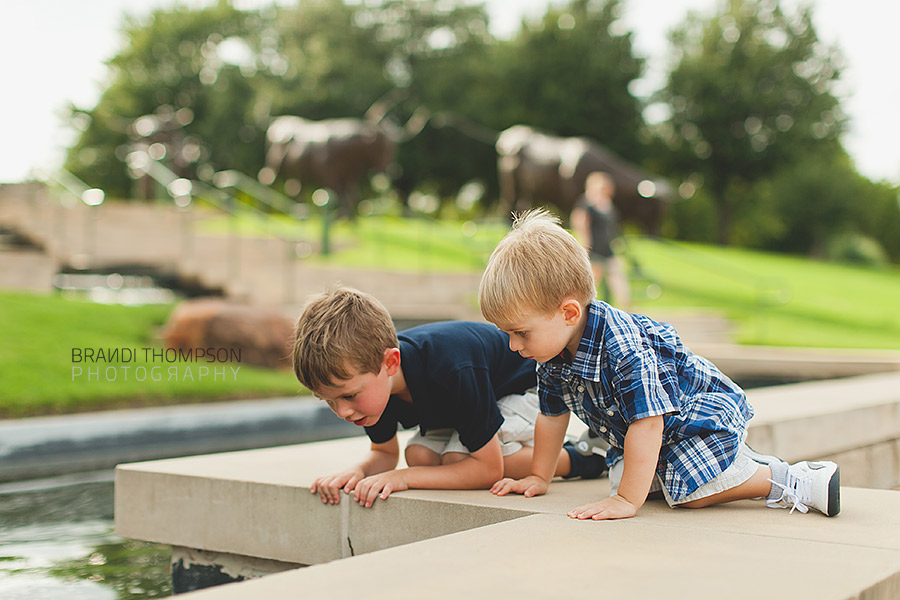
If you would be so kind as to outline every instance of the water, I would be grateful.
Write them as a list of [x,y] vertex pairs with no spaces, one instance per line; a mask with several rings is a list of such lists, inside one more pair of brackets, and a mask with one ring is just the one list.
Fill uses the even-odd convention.
[[166,546],[123,539],[115,535],[113,525],[113,479],[111,470],[0,485],[0,597],[4,600],[134,600],[164,597],[171,595],[170,566],[170,549]]

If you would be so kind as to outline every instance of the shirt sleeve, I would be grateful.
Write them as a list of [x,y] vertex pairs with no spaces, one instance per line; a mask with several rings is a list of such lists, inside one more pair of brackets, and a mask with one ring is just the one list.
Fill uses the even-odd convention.
[[371,426],[364,427],[366,433],[372,442],[377,444],[386,443],[395,437],[398,429],[398,419],[396,415],[392,404],[394,400],[391,400],[378,422]]
[[548,374],[543,366],[539,366],[537,371],[538,381],[538,393],[540,404],[540,412],[547,416],[558,416],[566,413],[570,410],[564,401],[564,392],[563,387],[559,379],[552,377]]
[[497,433],[504,420],[497,406],[497,399],[487,369],[470,367],[460,368],[456,373],[457,388],[456,393],[458,400],[456,424],[455,428],[459,434],[460,440],[471,453],[482,448]]
[[618,365],[615,370],[614,383],[615,395],[623,416],[628,424],[643,418],[680,412],[680,395],[675,374],[671,372],[671,367],[660,363],[652,350],[643,349]]

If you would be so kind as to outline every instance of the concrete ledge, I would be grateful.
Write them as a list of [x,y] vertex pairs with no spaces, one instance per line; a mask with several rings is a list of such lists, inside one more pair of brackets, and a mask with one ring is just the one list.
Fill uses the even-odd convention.
[[[559,515],[536,515],[358,557],[190,594],[190,598],[215,600],[295,597],[298,591],[343,599],[362,594],[369,598],[559,598],[563,597],[759,599],[772,596],[809,599],[896,598],[900,590],[900,550],[820,542],[800,538],[670,527],[639,517],[629,521],[578,522]],[[831,521],[804,518],[806,530],[831,527]],[[775,510],[753,509],[765,520]],[[802,519],[779,513],[779,521]]]
[[22,419],[0,420],[0,482],[113,467],[123,462],[308,442],[361,434],[358,428],[335,418],[325,404],[310,398],[277,398],[272,399],[120,410]]
[[900,352],[889,350],[870,350],[780,347],[701,342],[689,345],[694,352],[710,360],[736,381],[762,379],[783,383],[851,377],[885,372],[892,373],[900,372]]
[[[608,495],[608,480],[555,482],[547,495],[529,499],[519,496],[498,498],[485,491],[406,491],[365,509],[345,499],[339,506],[324,505],[307,490],[315,477],[350,465],[369,445],[363,437],[330,442],[122,465],[116,470],[116,530],[119,535],[205,551],[315,566],[194,593],[205,598],[293,597],[298,589],[340,597],[362,592],[372,598],[422,597],[424,590],[438,590],[440,596],[556,598],[595,590],[611,597],[644,598],[688,595],[700,598],[760,598],[777,591],[795,598],[900,598],[900,492],[843,487],[841,516],[835,518],[767,509],[758,501],[745,501],[697,511],[669,509],[663,502],[648,502],[636,519],[604,523],[573,522],[564,513],[576,505]],[[819,383],[777,387],[751,396],[758,412],[750,436],[759,451],[804,452],[800,441],[827,452],[891,435],[886,423],[900,403],[900,374],[834,382],[834,390]],[[833,418],[845,424],[832,437]],[[819,458],[814,451],[798,458]],[[597,581],[589,589],[581,581]],[[869,436],[856,427],[869,427]]]
[[[750,390],[749,395],[756,413],[748,432],[748,443],[758,450],[772,453],[790,462],[810,458],[829,458],[842,464],[842,480],[845,484],[890,488],[900,486],[900,373],[885,373],[851,378],[795,384]],[[876,460],[880,468],[872,469],[872,463],[861,462],[859,458],[861,451],[863,456]]]

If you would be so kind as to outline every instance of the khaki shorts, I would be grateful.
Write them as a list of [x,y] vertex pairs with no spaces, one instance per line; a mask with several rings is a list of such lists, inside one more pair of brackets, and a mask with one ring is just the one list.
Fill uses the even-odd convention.
[[[497,433],[503,457],[519,452],[524,446],[533,447],[535,422],[539,411],[539,400],[535,389],[531,389],[522,394],[513,394],[501,398],[497,404],[504,421]],[[419,432],[409,440],[407,446],[414,445],[423,446],[440,455],[451,453],[472,454],[461,442],[458,432],[449,428],[428,431],[424,436]]]
[[[677,501],[673,500],[662,485],[658,476],[654,476],[650,492],[661,491],[668,505],[673,507],[719,493],[734,488],[750,479],[756,472],[760,465],[752,460],[747,452],[747,446],[742,443],[739,448],[738,453],[733,463],[723,472],[718,476],[700,487],[691,494]],[[619,460],[610,468],[609,475],[611,488],[610,495],[614,496],[617,492],[624,468],[624,460]]]

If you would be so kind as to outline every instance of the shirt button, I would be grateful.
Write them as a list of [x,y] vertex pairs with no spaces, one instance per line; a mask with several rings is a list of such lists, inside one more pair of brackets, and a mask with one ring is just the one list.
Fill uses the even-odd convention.
[[607,427],[605,426],[601,426],[599,429],[599,430],[601,433],[605,433],[607,431]]
[[608,416],[612,416],[614,415],[614,411],[611,409],[607,409],[606,413],[607,413]]
[[577,390],[577,391],[581,393],[585,391],[585,386],[583,385],[578,385]]

